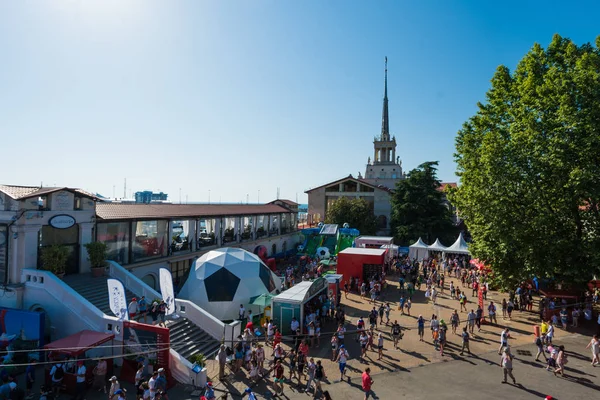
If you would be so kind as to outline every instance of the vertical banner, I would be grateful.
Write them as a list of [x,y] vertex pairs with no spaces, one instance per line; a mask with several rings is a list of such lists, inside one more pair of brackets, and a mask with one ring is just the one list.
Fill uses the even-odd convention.
[[121,281],[116,279],[110,278],[107,281],[110,308],[114,315],[121,320],[129,321],[126,296],[125,289]]
[[166,315],[170,315],[175,313],[175,297],[173,285],[173,281],[171,271],[165,268],[160,268],[159,273],[160,290],[162,295],[162,299],[164,300],[168,307]]

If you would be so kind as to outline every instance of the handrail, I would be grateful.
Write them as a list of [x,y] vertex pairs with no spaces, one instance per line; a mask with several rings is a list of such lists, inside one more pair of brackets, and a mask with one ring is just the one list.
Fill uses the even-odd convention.
[[122,282],[126,289],[138,296],[145,296],[149,302],[155,299],[161,299],[162,295],[158,292],[149,286],[139,278],[119,264],[111,260],[107,261],[109,268],[109,275],[114,278],[118,279]]
[[[21,281],[27,288],[34,288],[43,289],[72,312],[76,314],[90,329],[101,332],[114,333],[117,337],[123,332],[122,325],[122,321],[115,317],[106,315],[94,305],[61,280],[55,275],[49,271],[26,268],[22,270]],[[113,329],[108,329],[110,325]]]
[[[194,303],[187,300],[175,298],[176,312],[186,318],[219,341],[223,338],[225,330],[225,324]],[[126,288],[136,295],[140,296],[144,296],[150,301],[157,298],[162,298],[161,294],[149,286],[139,278],[117,263],[113,261],[108,261],[109,267],[109,275],[114,278],[121,280]]]

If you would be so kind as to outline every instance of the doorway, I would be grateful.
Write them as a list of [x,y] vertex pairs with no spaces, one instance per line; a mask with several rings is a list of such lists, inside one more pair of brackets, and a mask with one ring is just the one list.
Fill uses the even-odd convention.
[[65,268],[65,273],[66,275],[79,273],[79,225],[77,224],[65,229],[58,229],[48,225],[44,225],[40,231],[39,236],[38,261],[38,265],[41,265],[41,254],[43,248],[54,245],[60,245],[66,247],[69,251],[69,256]]

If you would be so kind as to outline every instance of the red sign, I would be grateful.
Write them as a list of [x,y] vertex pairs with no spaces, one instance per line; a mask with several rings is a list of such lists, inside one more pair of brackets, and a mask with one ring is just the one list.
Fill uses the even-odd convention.
[[478,303],[482,310],[484,310],[484,300],[483,289],[483,284],[479,284],[481,285],[478,285]]
[[[133,321],[124,321],[123,323],[124,331],[124,343],[128,345],[124,350],[124,354],[130,353],[136,353],[139,348],[133,344],[136,339],[135,331],[146,332],[152,333],[156,340],[156,360],[159,369],[161,367],[167,371],[167,378],[170,378],[169,367],[169,358],[170,338],[169,329],[153,325],[144,324]],[[141,356],[145,356],[143,353]]]

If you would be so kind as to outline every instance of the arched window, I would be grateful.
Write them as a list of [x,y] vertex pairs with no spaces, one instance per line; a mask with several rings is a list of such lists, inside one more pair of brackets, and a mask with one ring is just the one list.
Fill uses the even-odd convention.
[[147,284],[147,285],[153,289],[156,289],[156,280],[154,276],[155,275],[149,274],[142,278],[142,281]]
[[277,245],[274,243],[272,246],[272,255],[274,256],[276,254],[277,250]]

